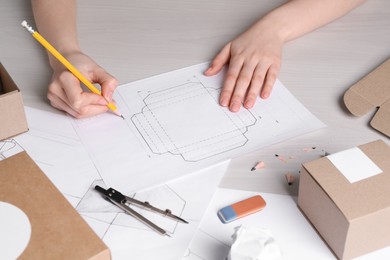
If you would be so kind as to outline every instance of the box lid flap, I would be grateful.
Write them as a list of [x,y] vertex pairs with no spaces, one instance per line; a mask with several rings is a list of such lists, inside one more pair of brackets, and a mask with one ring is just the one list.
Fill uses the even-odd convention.
[[361,116],[379,107],[380,109],[371,122],[372,127],[390,137],[390,112],[389,108],[390,96],[390,58],[383,63],[352,86],[346,91],[343,98],[346,106],[351,113],[356,116]]

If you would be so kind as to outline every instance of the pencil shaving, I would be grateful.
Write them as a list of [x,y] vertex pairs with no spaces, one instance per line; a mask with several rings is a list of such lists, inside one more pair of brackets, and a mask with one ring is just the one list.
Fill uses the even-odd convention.
[[316,147],[308,147],[301,149],[305,152],[310,152],[316,149]]
[[265,163],[262,161],[260,161],[256,163],[255,166],[254,165],[251,169],[251,171],[257,170],[255,169],[265,168]]
[[295,180],[295,176],[294,175],[290,173],[286,173],[285,176],[286,180],[288,184],[288,185],[292,185],[293,184]]
[[279,160],[285,163],[287,163],[287,161],[284,156],[279,155],[278,158]]

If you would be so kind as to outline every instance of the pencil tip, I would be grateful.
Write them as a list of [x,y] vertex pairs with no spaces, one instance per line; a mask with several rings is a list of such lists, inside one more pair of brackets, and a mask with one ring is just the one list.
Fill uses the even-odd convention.
[[256,170],[256,168],[254,167],[252,167],[251,170],[252,171]]
[[125,120],[124,116],[122,115],[119,116],[124,120]]

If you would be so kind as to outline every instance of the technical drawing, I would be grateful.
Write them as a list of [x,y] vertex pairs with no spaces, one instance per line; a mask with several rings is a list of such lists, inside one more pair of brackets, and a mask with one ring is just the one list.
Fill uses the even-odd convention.
[[[109,202],[103,199],[101,195],[93,188],[97,185],[107,188],[103,181],[104,180],[95,180],[80,202],[76,207],[76,210],[81,214],[107,224],[107,230],[113,225],[122,227],[148,231],[152,232],[154,231]],[[182,198],[167,185],[163,185],[147,191],[130,194],[128,196],[141,201],[148,201],[155,207],[163,209],[167,208],[176,215],[181,216],[184,210],[186,203],[186,201]],[[151,221],[164,229],[170,234],[174,234],[178,224],[178,222],[149,211],[134,206],[133,209]],[[99,218],[97,215],[107,213],[105,217]],[[104,235],[100,238],[104,239]],[[109,214],[109,219],[106,218]]]
[[[233,150],[246,144],[249,140],[245,135],[249,127],[254,125],[257,121],[256,117],[248,110],[244,109],[237,113],[230,113],[227,108],[222,107],[218,104],[218,100],[220,89],[216,88],[205,87],[200,80],[196,82],[189,82],[160,91],[150,93],[143,99],[144,105],[141,112],[133,115],[130,119],[152,152],[156,154],[170,153],[176,155],[181,155],[184,160],[193,162],[208,158],[218,154]],[[182,111],[191,111],[191,114],[183,114]]]
[[[182,256],[192,237],[223,174],[227,168],[227,163],[192,176],[188,179],[172,182],[165,181],[157,186],[150,187],[146,190],[133,189],[129,186],[119,187],[114,183],[104,180],[101,169],[97,163],[106,160],[97,160],[93,153],[88,152],[84,142],[73,128],[75,124],[66,117],[60,117],[53,121],[51,113],[43,111],[27,108],[26,112],[30,123],[30,131],[15,138],[17,142],[0,142],[1,154],[4,158],[9,156],[9,151],[20,146],[29,153],[32,158],[55,185],[65,196],[71,204],[86,221],[96,233],[103,240],[118,259],[170,259],[164,253],[168,251],[172,254]],[[142,201],[148,201],[154,206],[161,209],[169,209],[176,215],[190,222],[189,224],[179,223],[163,216],[135,207],[132,208],[171,234],[173,238],[159,236],[151,229],[132,217],[124,213],[120,209],[103,199],[101,195],[94,190],[95,184],[106,188],[112,186],[127,195]],[[140,182],[138,176],[134,176],[135,171],[133,167],[121,181],[128,180],[136,183]],[[133,126],[130,122],[118,121],[127,131],[129,123]],[[110,167],[108,174],[113,175],[117,170]],[[83,121],[87,130],[91,121]],[[134,136],[131,143],[142,141]],[[155,250],[144,250],[144,245]],[[181,164],[186,164],[177,155]],[[138,191],[133,194],[128,191]],[[161,174],[160,168],[157,173]],[[132,167],[136,166],[131,162]]]
[[25,150],[13,139],[8,140],[0,141],[0,161],[18,153]]

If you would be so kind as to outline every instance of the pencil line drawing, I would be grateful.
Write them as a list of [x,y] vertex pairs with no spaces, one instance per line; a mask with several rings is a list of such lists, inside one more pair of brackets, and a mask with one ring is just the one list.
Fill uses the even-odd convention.
[[[104,234],[113,226],[119,226],[125,228],[131,228],[153,232],[154,231],[124,212],[116,206],[105,200],[102,197],[94,188],[97,185],[107,188],[103,180],[95,180],[92,184],[89,189],[76,207],[76,209],[79,213],[88,217],[93,218],[97,221],[108,224],[106,232]],[[129,197],[142,201],[147,201],[152,205],[158,208],[164,209],[166,208],[173,212],[175,215],[182,216],[187,202],[178,194],[167,185],[166,184],[159,187],[153,188],[152,190],[130,194]],[[161,227],[169,233],[174,234],[178,224],[178,222],[160,215],[135,206],[131,208],[157,225]],[[103,214],[106,213],[114,213],[108,218],[106,216],[99,218],[99,214]],[[104,235],[100,238],[104,239]]]
[[[0,153],[2,158],[7,158],[12,155],[11,151],[26,151],[46,175],[68,200],[71,204],[112,251],[113,255],[121,259],[171,259],[160,253],[167,248],[174,255],[182,256],[194,233],[206,209],[207,204],[215,190],[227,166],[226,163],[203,173],[194,175],[188,181],[168,182],[137,192],[127,186],[120,188],[115,184],[105,181],[101,175],[102,170],[93,154],[89,153],[78,132],[74,131],[73,124],[66,116],[55,118],[52,113],[26,107],[26,114],[29,119],[30,128],[28,132],[18,136],[14,140],[0,141]],[[143,209],[132,208],[145,217],[184,242],[177,245],[177,239],[162,238],[151,229],[132,217],[128,215],[112,204],[104,200],[101,195],[94,190],[95,184],[104,187],[114,187],[129,196],[141,201],[148,201],[152,205],[161,209],[170,209],[172,213],[190,222],[189,224],[180,223],[176,221]],[[139,245],[147,244],[152,239],[154,249],[146,252]],[[137,177],[132,176],[135,171],[127,171],[127,176],[121,180],[138,181]],[[123,125],[125,130],[129,130],[127,122],[120,121]],[[117,170],[110,167],[110,175],[115,174]],[[144,146],[137,145],[136,150]],[[131,141],[139,141],[135,137]],[[88,126],[89,122],[82,121]]]
[[[232,150],[245,145],[249,141],[245,134],[251,126],[255,125],[257,121],[256,117],[248,110],[244,109],[239,113],[230,113],[226,108],[222,107],[218,104],[218,100],[220,89],[216,88],[207,87],[200,81],[190,81],[183,84],[159,91],[148,93],[146,97],[143,99],[144,105],[141,112],[134,114],[130,119],[147,145],[154,154],[160,154],[169,153],[182,156],[183,160],[193,162],[208,158],[218,154]],[[191,111],[191,114],[183,114],[182,111]],[[211,120],[217,118],[216,122]]]
[[[202,74],[208,64],[200,64],[190,67],[119,86],[114,96],[117,105],[126,120],[119,120],[108,113],[96,117],[92,120],[73,120],[74,131],[79,135],[89,152],[105,183],[120,190],[137,191],[162,184],[220,162],[320,128],[325,126],[307,110],[280,82],[276,81],[272,96],[265,101],[259,97],[253,108],[249,110],[242,107],[238,112],[234,113],[219,105],[219,98],[223,83],[223,74],[219,74],[214,77],[207,77]],[[137,182],[128,179],[129,173]]]
[[0,141],[0,161],[3,160],[24,150],[14,139],[8,139],[10,140],[6,140]]

